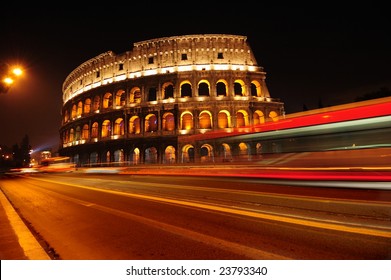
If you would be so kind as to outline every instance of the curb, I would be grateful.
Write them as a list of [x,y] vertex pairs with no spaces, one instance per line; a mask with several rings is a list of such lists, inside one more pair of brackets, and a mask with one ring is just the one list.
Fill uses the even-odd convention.
[[[9,230],[13,231],[16,236],[18,240],[18,244],[11,243],[10,246],[20,246],[23,251],[25,256],[16,259],[40,260],[52,260],[42,247],[22,220],[17,213],[2,191],[0,191],[0,199],[1,205],[4,210],[7,217],[9,221],[10,226]],[[4,228],[0,231],[7,230],[7,229]]]

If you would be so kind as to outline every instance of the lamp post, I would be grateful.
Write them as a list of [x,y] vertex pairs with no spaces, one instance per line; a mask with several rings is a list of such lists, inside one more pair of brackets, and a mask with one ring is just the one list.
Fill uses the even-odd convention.
[[0,94],[5,93],[3,94],[7,93],[17,78],[22,75],[23,72],[21,68],[16,66],[10,66],[9,64],[5,63],[1,63],[0,68],[0,78],[1,76],[0,85]]

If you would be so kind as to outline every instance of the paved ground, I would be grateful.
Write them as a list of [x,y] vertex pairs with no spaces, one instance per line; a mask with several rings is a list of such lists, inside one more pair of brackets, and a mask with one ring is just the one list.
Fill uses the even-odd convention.
[[0,189],[0,200],[1,204],[0,211],[0,259],[3,260],[46,260],[50,259],[43,248],[36,239],[19,216],[2,191]]
[[[212,175],[210,171],[210,166],[186,167],[178,165],[167,168],[167,166],[157,166],[154,168],[146,167],[118,168],[119,172],[125,174],[134,174],[145,175],[149,174],[166,175],[185,175],[203,176],[207,175],[222,176],[227,176],[234,173],[237,176],[249,176],[254,177],[260,174],[256,169],[260,167],[264,168],[267,166],[279,167],[296,165],[297,166],[308,166],[308,160],[312,162],[319,155],[319,164],[311,167],[326,167],[335,164],[337,158],[341,166],[352,166],[354,171],[355,166],[362,166],[363,164],[372,168],[375,164],[379,170],[386,171],[388,180],[391,181],[390,168],[391,153],[390,149],[380,150],[375,154],[370,150],[353,151],[343,154],[346,156],[341,158],[340,153],[334,152],[318,154],[314,153],[305,153],[297,155],[281,155],[277,157],[264,158],[258,163],[259,167],[251,163],[252,168],[245,164],[230,164],[214,169]],[[26,225],[21,219],[2,191],[0,189],[0,260],[47,260],[51,258],[35,238]],[[99,170],[89,169],[90,172],[97,172]],[[88,169],[81,169],[77,172],[84,172]]]

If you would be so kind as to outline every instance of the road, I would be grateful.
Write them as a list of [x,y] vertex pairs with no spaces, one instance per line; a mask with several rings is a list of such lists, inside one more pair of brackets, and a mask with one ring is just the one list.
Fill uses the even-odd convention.
[[90,259],[120,260],[125,259],[165,260],[250,259],[391,259],[391,193],[387,190],[376,190],[280,185],[261,180],[219,177],[214,178],[175,176],[156,176],[136,175],[62,173],[58,174],[30,174],[1,179],[1,189],[53,259],[71,260]]

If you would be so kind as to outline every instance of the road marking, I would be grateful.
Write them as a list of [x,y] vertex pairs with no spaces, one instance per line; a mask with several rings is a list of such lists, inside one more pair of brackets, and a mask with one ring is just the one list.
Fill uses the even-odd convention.
[[[180,185],[161,183],[151,183],[149,182],[117,180],[116,182],[122,185],[126,185],[128,187],[131,185],[139,186],[143,186],[157,188],[162,188],[177,189],[198,190],[210,192],[214,192],[238,194],[242,194],[254,196],[274,198],[281,198],[293,200],[309,201],[314,202],[328,203],[332,202],[336,204],[340,203],[354,205],[359,204],[363,204],[373,206],[390,205],[391,203],[387,201],[380,201],[375,203],[371,203],[367,201],[359,200],[337,198],[333,198],[333,200],[327,199],[321,197],[313,196],[298,195],[288,194],[283,195],[277,194],[273,194],[265,192],[258,192],[246,190],[225,189],[209,188],[211,187],[193,186]],[[281,182],[281,184],[294,185],[307,185],[316,184],[316,182],[300,181],[299,180],[300,184],[296,182],[288,181],[293,183],[287,183]],[[111,180],[96,178],[92,179],[86,178],[83,180],[95,182],[98,181],[104,182],[109,181],[111,182]],[[275,183],[274,181],[270,180],[262,180],[262,182]],[[240,179],[234,179],[230,178],[229,181],[240,181]],[[254,182],[259,183],[259,180],[255,181],[249,180],[245,180],[248,182]],[[61,177],[67,179],[65,180],[69,180],[69,177]],[[350,182],[353,184],[357,185],[357,182]],[[380,182],[372,182],[372,185],[378,183]],[[340,182],[343,184],[350,183],[348,182]],[[117,190],[121,192],[121,190],[117,188]],[[331,182],[332,184],[337,182]],[[343,187],[347,187],[345,184]]]
[[183,201],[167,198],[138,194],[109,190],[75,184],[61,182],[39,178],[30,178],[53,183],[60,184],[92,190],[114,194],[142,199],[146,200],[162,202],[170,204],[179,205],[220,212],[238,215],[281,222],[317,228],[347,232],[381,237],[391,238],[391,231],[386,231],[378,229],[360,227],[356,226],[351,226],[311,220],[307,220],[296,218],[250,211],[241,209],[237,209],[220,206],[188,201]]
[[[176,235],[199,242],[227,251],[243,256],[250,259],[270,259],[287,260],[290,259],[282,255],[271,253],[257,248],[251,247],[222,239],[198,232],[177,226],[176,226],[138,215],[108,207],[92,203],[91,202],[74,198],[58,193],[54,193],[63,199],[86,207],[91,208],[107,213],[135,221]],[[92,187],[88,187],[64,183],[64,185],[92,190],[96,191],[96,190],[117,195],[123,195],[127,196],[128,194],[121,192],[97,189]],[[57,183],[59,182],[48,180],[40,180],[46,182]],[[50,192],[55,192],[51,190],[46,190]]]
[[51,260],[51,259],[27,227],[16,212],[6,197],[4,193],[0,189],[0,200],[1,204],[4,209],[9,220],[10,224],[18,239],[19,244],[23,250],[26,257],[30,260]]
[[152,226],[160,230],[162,230],[199,242],[224,250],[232,252],[236,254],[244,256],[251,259],[289,259],[284,256],[272,253],[255,248],[243,245],[233,242],[211,236],[187,229],[144,217],[127,212],[99,205],[90,205],[90,207],[105,212],[126,218],[131,219],[144,224],[148,226]]

